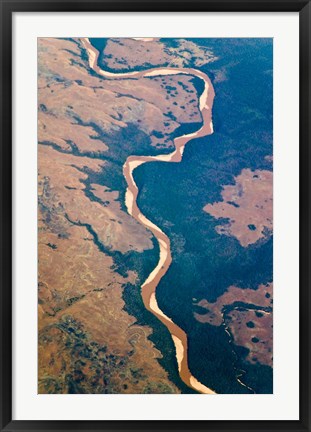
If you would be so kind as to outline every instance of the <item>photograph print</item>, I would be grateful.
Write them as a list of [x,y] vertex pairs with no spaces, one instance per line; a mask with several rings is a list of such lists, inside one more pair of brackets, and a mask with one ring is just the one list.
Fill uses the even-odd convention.
[[38,394],[273,394],[273,38],[99,38],[75,37],[71,38],[38,38],[38,380]]

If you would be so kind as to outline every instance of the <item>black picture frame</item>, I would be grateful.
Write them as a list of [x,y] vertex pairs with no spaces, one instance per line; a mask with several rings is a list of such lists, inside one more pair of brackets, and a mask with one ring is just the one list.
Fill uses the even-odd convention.
[[[73,430],[96,431],[136,431],[187,431],[192,430],[211,431],[284,431],[288,430],[299,431],[311,431],[310,422],[310,321],[309,316],[310,306],[310,197],[310,75],[310,36],[311,8],[310,1],[300,0],[198,0],[191,1],[179,0],[119,1],[94,0],[56,1],[28,0],[17,1],[0,0],[1,14],[1,142],[0,150],[1,172],[1,258],[0,262],[1,286],[0,294],[1,320],[1,370],[0,375],[1,431],[66,431]],[[300,308],[300,383],[300,419],[296,421],[79,421],[12,421],[12,257],[12,116],[12,16],[14,12],[95,12],[97,11],[130,12],[206,12],[299,12],[300,95],[300,157],[300,188],[299,192],[300,204],[300,292],[299,296]]]

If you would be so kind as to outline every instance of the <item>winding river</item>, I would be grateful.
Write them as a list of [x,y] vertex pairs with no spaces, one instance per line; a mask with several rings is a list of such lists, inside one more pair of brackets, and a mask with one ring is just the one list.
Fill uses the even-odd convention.
[[171,320],[159,307],[156,298],[156,288],[168,269],[172,261],[170,241],[167,235],[151,221],[142,214],[137,204],[138,188],[133,177],[133,171],[139,166],[145,163],[154,161],[171,162],[181,162],[185,146],[190,140],[208,135],[213,133],[212,114],[212,108],[214,97],[214,89],[208,76],[201,71],[191,68],[180,68],[160,67],[142,71],[136,71],[124,73],[113,73],[102,70],[98,65],[99,51],[92,46],[88,38],[82,38],[82,42],[88,54],[89,65],[96,73],[109,79],[139,78],[157,76],[184,74],[200,78],[204,83],[204,89],[199,100],[199,106],[202,117],[202,127],[195,132],[174,138],[175,150],[169,154],[153,156],[129,156],[123,167],[123,173],[127,183],[127,189],[125,197],[125,203],[129,214],[154,234],[159,243],[160,255],[158,264],[150,274],[142,286],[142,296],[145,307],[166,326],[171,334],[176,350],[176,355],[180,377],[186,385],[200,393],[209,394],[216,394],[213,390],[204,385],[195,378],[189,370],[187,353],[188,349],[186,333]]

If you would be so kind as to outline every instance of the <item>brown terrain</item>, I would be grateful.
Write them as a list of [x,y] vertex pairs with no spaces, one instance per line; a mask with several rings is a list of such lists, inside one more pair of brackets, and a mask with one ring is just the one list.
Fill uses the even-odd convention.
[[115,254],[140,253],[153,248],[150,232],[127,213],[120,200],[126,186],[121,183],[119,188],[113,189],[104,183],[97,184],[94,178],[107,179],[133,151],[126,139],[120,143],[120,138],[131,124],[135,133],[143,138],[135,140],[135,153],[159,148],[173,148],[172,132],[182,123],[201,121],[197,95],[190,76],[180,75],[176,76],[128,79],[113,82],[98,76],[89,69],[86,52],[79,38],[69,40],[45,38],[38,40],[38,122],[39,156],[38,160],[39,282],[39,393],[180,393],[179,389],[170,381],[168,374],[157,361],[163,356],[149,339],[152,329],[146,325],[140,325],[124,308],[123,291],[126,284],[139,285],[138,275],[133,271],[116,272]]
[[252,363],[257,363],[272,366],[272,351],[273,331],[272,327],[273,323],[272,310],[273,301],[272,298],[273,283],[259,285],[256,290],[250,289],[242,289],[238,287],[232,286],[221,296],[217,298],[217,302],[209,302],[204,299],[194,304],[203,311],[193,313],[195,317],[199,322],[217,326],[224,325],[231,335],[234,344],[245,347],[249,350],[246,360]]
[[243,169],[241,173],[235,179],[235,184],[224,186],[222,193],[222,201],[211,204],[207,204],[204,208],[205,211],[217,219],[229,219],[229,222],[225,222],[216,227],[217,233],[235,237],[240,243],[244,247],[254,243],[261,239],[269,238],[272,232],[273,220],[273,175],[272,171]]
[[130,68],[131,69],[141,66],[148,68],[158,66],[167,66],[179,68],[188,66],[193,64],[193,59],[195,59],[194,66],[198,67],[216,60],[216,57],[209,50],[204,47],[200,47],[193,42],[182,39],[176,40],[176,47],[169,46],[165,44],[165,40],[161,41],[157,38],[152,38],[145,40],[130,38],[112,38],[107,41],[104,55],[100,59],[102,63],[111,69],[117,71]]
[[226,315],[226,322],[235,344],[247,348],[249,351],[246,357],[246,360],[253,364],[259,363],[264,365],[273,366],[273,316],[272,312],[267,312],[251,310],[233,310]]
[[[154,291],[158,282],[170,264],[170,244],[167,236],[140,213],[136,203],[136,186],[132,173],[138,164],[153,160],[179,161],[188,138],[172,136],[180,124],[201,122],[206,117],[205,124],[194,133],[198,136],[213,132],[210,111],[212,103],[202,107],[193,84],[193,73],[137,75],[120,79],[107,79],[91,67],[85,43],[82,39],[61,39],[43,38],[38,40],[38,145],[39,293],[39,393],[181,393],[158,360],[164,356],[150,339],[154,329],[139,323],[124,303],[124,289],[142,288],[144,306],[168,327],[174,339],[179,370],[190,387],[202,392],[213,393],[191,375],[187,365],[187,337],[158,307]],[[195,304],[195,317],[199,322],[217,326],[223,325],[230,336],[233,344],[247,349],[246,361],[272,366],[272,284],[263,284],[254,289],[244,289],[232,286],[213,303],[203,300]],[[222,201],[205,205],[204,210],[217,219],[226,219],[216,229],[218,233],[235,237],[244,248],[268,237],[272,234],[272,171],[244,169],[231,185],[223,186]],[[196,57],[195,66],[215,60],[211,52],[181,39],[175,48],[166,46],[164,40],[147,39],[109,39],[102,64],[116,71],[158,67],[188,67],[190,57]],[[127,257],[129,253],[141,254],[154,249],[153,235],[159,240],[160,258],[158,265],[144,282],[133,268],[127,267]],[[121,169],[124,163],[124,172],[128,185],[128,194]],[[121,272],[118,267],[117,256],[124,264]]]
[[[40,39],[38,47],[39,59],[39,76],[38,80],[39,92],[39,142],[48,141],[53,137],[53,142],[66,151],[70,150],[70,141],[74,142],[80,152],[90,152],[94,155],[106,152],[108,147],[106,143],[102,141],[98,142],[98,127],[108,133],[112,133],[126,127],[129,123],[135,125],[143,132],[151,136],[151,145],[169,148],[174,148],[170,136],[175,129],[181,124],[189,122],[201,122],[201,117],[198,108],[198,100],[195,89],[191,82],[193,78],[184,75],[135,79],[133,86],[133,79],[108,81],[90,74],[88,62],[81,57],[85,51],[82,44],[79,40],[72,41],[56,39]],[[47,56],[47,49],[49,60],[48,66],[44,61]],[[71,127],[74,121],[75,127]]]
[[[99,163],[90,159],[61,154],[52,149],[40,145],[39,162],[39,393],[95,393],[114,392],[123,393],[132,392],[137,393],[148,392],[149,380],[154,387],[154,392],[174,392],[178,390],[168,380],[166,373],[155,360],[162,355],[147,338],[151,332],[150,328],[135,325],[135,318],[129,315],[123,310],[122,289],[125,282],[136,283],[136,273],[128,272],[128,277],[123,277],[113,270],[113,260],[111,256],[100,251],[94,241],[94,237],[84,224],[83,220],[92,214],[100,204],[86,199],[79,180],[84,176],[75,168],[87,164],[89,169],[99,169]],[[137,226],[137,234],[131,240],[137,248],[150,247],[148,232],[143,233]],[[110,231],[116,233],[115,242],[119,249],[129,248],[129,238],[123,235],[118,237],[118,231],[114,231],[114,223]],[[109,225],[109,211],[117,218],[120,211],[113,200],[112,209],[103,206],[102,219],[103,224],[106,216]],[[79,202],[81,211],[75,216]],[[76,189],[66,189],[67,184]]]
[[88,39],[84,38],[83,43],[87,50],[90,68],[102,76],[116,79],[148,77],[155,76],[163,76],[181,74],[191,74],[204,82],[204,88],[199,98],[199,107],[202,117],[202,125],[198,126],[197,130],[189,134],[185,134],[174,138],[174,144],[175,150],[168,154],[143,156],[129,156],[123,166],[123,173],[128,186],[125,197],[125,203],[129,213],[140,223],[152,232],[159,244],[160,252],[159,262],[141,286],[142,290],[141,294],[145,307],[164,324],[169,330],[175,345],[176,357],[180,376],[186,385],[201,393],[210,394],[216,394],[213,390],[199,382],[191,373],[188,366],[188,345],[186,333],[179,327],[159,308],[156,298],[156,289],[161,279],[166,273],[172,261],[170,247],[170,241],[167,235],[158,227],[141,213],[137,203],[138,189],[133,176],[133,171],[140,165],[153,161],[181,162],[185,145],[194,138],[213,134],[212,111],[214,96],[214,89],[209,77],[201,71],[191,68],[153,68],[146,71],[141,71],[114,73],[101,69],[98,64],[99,51],[91,45]]

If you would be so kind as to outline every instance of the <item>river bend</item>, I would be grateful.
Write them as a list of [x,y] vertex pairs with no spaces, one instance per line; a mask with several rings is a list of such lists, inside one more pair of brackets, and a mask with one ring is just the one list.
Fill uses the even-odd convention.
[[207,394],[215,394],[215,392],[200,382],[191,374],[188,364],[188,349],[187,334],[159,308],[156,297],[156,289],[160,281],[166,273],[172,261],[169,237],[157,226],[143,215],[137,204],[137,199],[139,191],[133,176],[133,171],[142,164],[155,161],[170,162],[181,162],[185,145],[192,139],[209,135],[213,133],[212,110],[214,95],[214,88],[208,76],[201,71],[191,68],[183,68],[161,67],[153,68],[143,71],[137,71],[121,73],[114,73],[102,70],[98,65],[99,52],[90,42],[88,38],[82,38],[82,42],[87,52],[89,65],[97,74],[109,79],[141,78],[146,77],[183,74],[197,77],[204,81],[204,89],[199,100],[199,106],[202,117],[202,126],[195,132],[179,136],[174,139],[175,150],[168,154],[153,156],[129,156],[123,167],[123,173],[127,183],[127,188],[125,198],[125,203],[129,214],[149,230],[156,238],[159,244],[160,254],[158,263],[143,284],[141,288],[142,297],[145,307],[167,327],[172,337],[175,346],[177,362],[180,376],[186,385],[200,393]]

